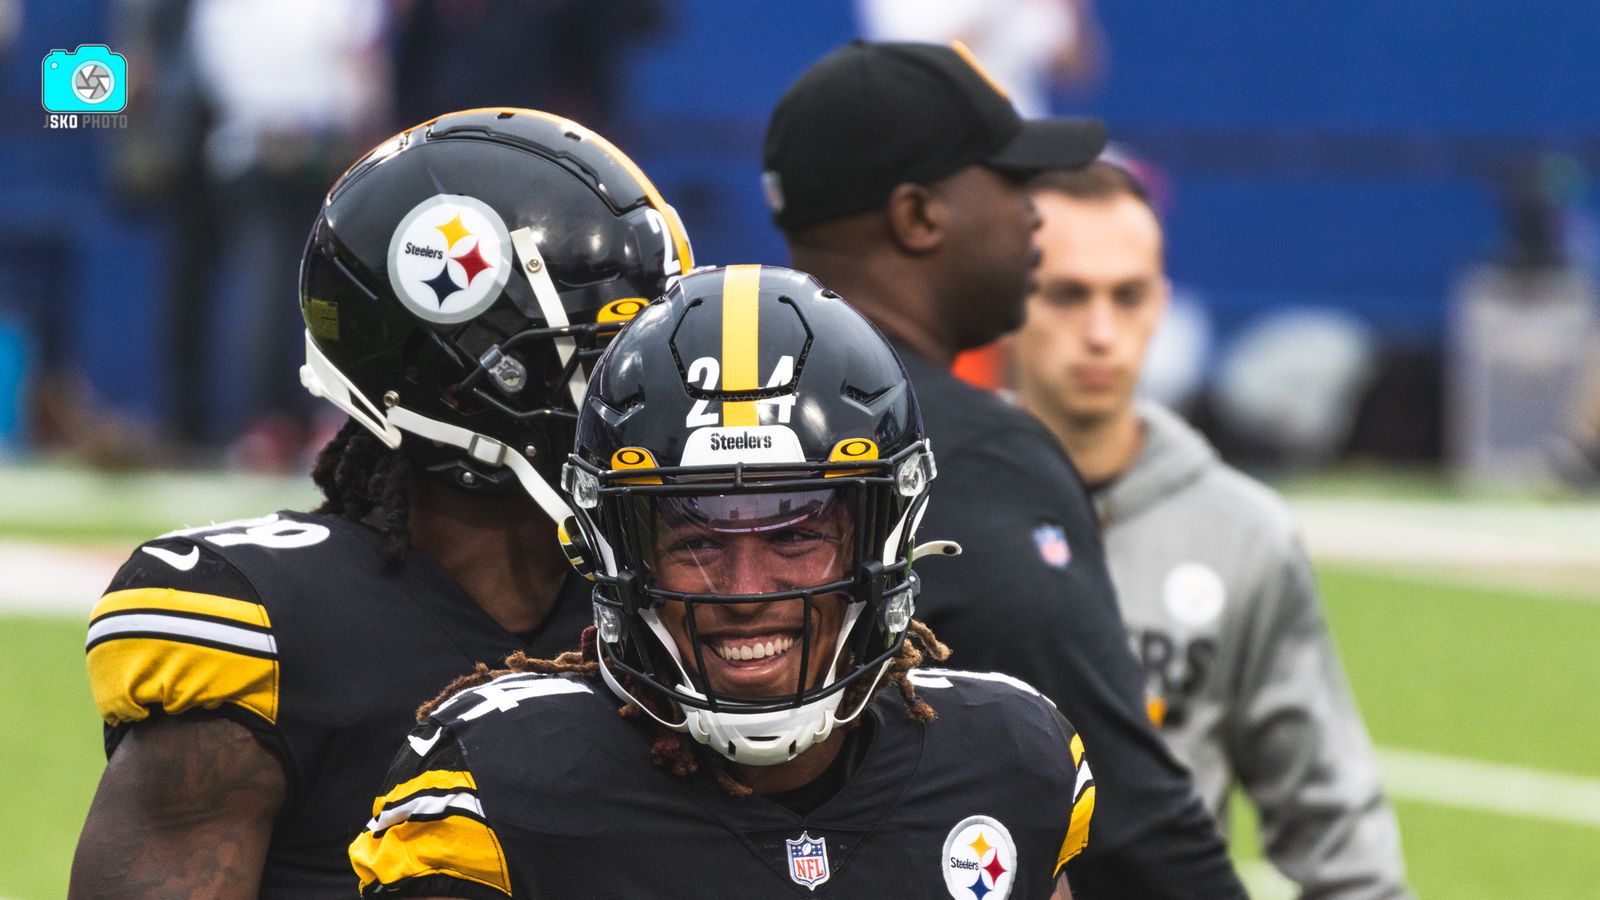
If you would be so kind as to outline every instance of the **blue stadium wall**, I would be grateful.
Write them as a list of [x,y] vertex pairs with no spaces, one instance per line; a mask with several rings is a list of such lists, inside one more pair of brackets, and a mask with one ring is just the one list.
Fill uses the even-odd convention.
[[[1393,340],[1439,346],[1450,287],[1465,268],[1494,251],[1503,238],[1495,184],[1505,169],[1540,152],[1566,152],[1593,172],[1600,168],[1600,15],[1587,0],[1416,2],[1353,0],[1338,4],[1103,0],[1098,10],[1107,37],[1109,66],[1102,87],[1089,98],[1058,97],[1059,109],[1104,117],[1117,140],[1164,168],[1173,192],[1168,217],[1172,272],[1211,303],[1225,330],[1272,306],[1293,303],[1333,304],[1358,312]],[[629,61],[625,125],[619,137],[683,211],[703,262],[783,262],[785,253],[759,199],[759,151],[765,115],[781,91],[810,61],[854,34],[852,6],[843,0],[782,3],[729,0],[678,0],[665,33]],[[45,132],[38,104],[38,60],[51,48],[104,39],[104,3],[87,0],[27,3],[23,34],[4,60],[4,116],[0,120],[0,221],[9,239],[39,233],[60,235],[71,265],[52,287],[81,324],[72,346],[100,389],[118,404],[154,413],[163,371],[152,326],[163,259],[163,233],[150,223],[121,217],[99,186],[97,148],[82,135]]]

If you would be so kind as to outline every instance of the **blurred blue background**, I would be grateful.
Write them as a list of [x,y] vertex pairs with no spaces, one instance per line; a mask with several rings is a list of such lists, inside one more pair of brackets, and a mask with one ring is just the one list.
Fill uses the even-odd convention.
[[[1447,335],[1448,298],[1466,270],[1507,249],[1506,183],[1518,172],[1546,172],[1564,241],[1581,265],[1592,266],[1594,201],[1585,176],[1600,167],[1599,15],[1584,1],[1419,3],[1355,0],[1335,5],[1242,0],[1201,4],[1122,0],[1095,8],[1104,38],[1098,81],[1051,98],[1057,112],[1094,114],[1109,123],[1114,142],[1158,171],[1167,205],[1171,273],[1206,304],[1222,338],[1275,307],[1306,304],[1347,310],[1372,327],[1385,347],[1400,348],[1435,378]],[[123,202],[113,187],[117,134],[47,130],[39,103],[39,61],[51,50],[93,41],[117,45],[122,7],[98,0],[54,0],[9,5],[17,25],[6,39],[0,100],[0,329],[86,375],[97,402],[136,419],[164,422],[180,402],[159,313],[180,256],[174,227],[158,208]],[[703,262],[782,262],[786,256],[761,200],[758,159],[766,115],[786,85],[813,60],[858,32],[850,0],[768,3],[728,0],[663,0],[636,34],[590,36],[597,63],[618,80],[599,128],[636,158],[683,214]],[[195,400],[223,408],[221,440],[242,421],[228,385],[249,375],[223,364]],[[287,310],[297,303],[294,283],[275,285]],[[228,309],[228,273],[224,272],[213,301]],[[214,331],[239,327],[229,313],[207,324]],[[397,23],[412,3],[387,7]],[[530,92],[525,104],[559,107]]]

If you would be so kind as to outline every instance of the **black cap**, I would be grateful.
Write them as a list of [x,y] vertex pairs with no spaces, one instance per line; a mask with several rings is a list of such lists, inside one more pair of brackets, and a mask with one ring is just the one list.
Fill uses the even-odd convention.
[[1105,127],[1097,120],[1077,118],[1025,119],[962,44],[874,43],[857,40],[837,49],[810,67],[784,94],[769,121],[764,150],[764,188],[777,225],[788,231],[877,207],[902,183],[932,183],[976,162],[1021,173],[1086,165],[1098,156],[1106,144]]

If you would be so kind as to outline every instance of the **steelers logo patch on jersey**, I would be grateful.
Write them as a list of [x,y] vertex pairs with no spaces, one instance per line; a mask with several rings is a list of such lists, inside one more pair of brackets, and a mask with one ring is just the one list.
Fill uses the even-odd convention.
[[995,818],[985,815],[974,815],[960,821],[950,831],[944,843],[942,865],[946,885],[951,897],[961,900],[1003,900],[1010,894],[1017,867],[1016,845],[1007,829]]
[[445,324],[467,321],[489,307],[500,295],[510,276],[513,263],[510,238],[504,222],[494,210],[478,199],[462,195],[438,194],[420,203],[402,218],[391,239],[388,255],[389,279],[398,299],[424,320]]

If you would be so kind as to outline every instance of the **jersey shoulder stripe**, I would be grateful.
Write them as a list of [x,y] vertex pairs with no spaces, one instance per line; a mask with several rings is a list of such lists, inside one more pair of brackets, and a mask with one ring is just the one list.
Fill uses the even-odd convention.
[[1083,851],[1088,842],[1089,828],[1095,806],[1096,788],[1080,734],[1072,733],[1070,741],[1070,748],[1076,772],[1071,813],[1067,833],[1059,852],[1055,870],[1058,875],[1062,867]]
[[[1007,721],[1015,721],[1018,701],[1033,710],[1028,716],[1042,716],[1055,723],[1061,743],[1042,744],[1029,752],[1047,754],[1060,763],[1050,767],[1058,773],[1062,795],[1070,790],[1070,811],[1055,867],[1056,873],[1086,848],[1096,797],[1096,789],[1081,736],[1049,699],[1024,681],[1002,673],[965,671],[933,668],[918,669],[908,672],[909,680],[918,687],[934,690],[967,687],[970,696],[980,695],[1003,702]],[[929,701],[939,708],[937,697],[930,696]]]
[[268,610],[242,575],[213,551],[183,540],[159,539],[140,548],[124,566],[91,613],[86,645],[88,674],[94,699],[103,720],[112,727],[145,720],[155,710],[174,715],[197,709],[214,710],[229,704],[271,724],[278,722],[280,675],[278,648]]
[[407,756],[423,771],[401,781],[374,802],[366,828],[349,846],[349,855],[363,895],[397,892],[401,885],[424,879],[450,879],[490,888],[509,897],[512,893],[509,870],[502,844],[485,815],[471,772],[453,767],[462,764],[458,746],[450,740],[424,761],[403,750],[399,767],[407,767]]

